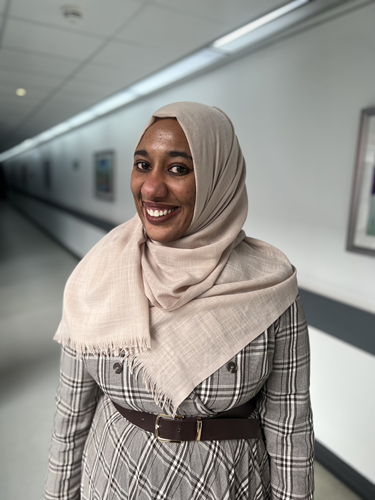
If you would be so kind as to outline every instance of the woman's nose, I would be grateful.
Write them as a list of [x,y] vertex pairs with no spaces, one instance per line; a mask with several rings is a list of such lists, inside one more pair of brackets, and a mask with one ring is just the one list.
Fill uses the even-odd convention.
[[168,192],[167,186],[164,180],[160,175],[160,173],[154,171],[147,174],[145,181],[142,186],[141,191],[142,197],[146,199],[151,200],[158,198],[165,198]]

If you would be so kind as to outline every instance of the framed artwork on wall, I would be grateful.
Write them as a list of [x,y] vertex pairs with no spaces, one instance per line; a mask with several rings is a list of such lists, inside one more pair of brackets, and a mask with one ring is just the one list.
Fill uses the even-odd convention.
[[94,158],[95,178],[95,193],[96,197],[105,200],[112,201],[114,198],[114,169],[115,155],[114,151],[103,151],[96,153]]
[[361,118],[356,161],[350,214],[347,245],[347,250],[369,255],[375,256],[375,107],[364,109],[361,113]]

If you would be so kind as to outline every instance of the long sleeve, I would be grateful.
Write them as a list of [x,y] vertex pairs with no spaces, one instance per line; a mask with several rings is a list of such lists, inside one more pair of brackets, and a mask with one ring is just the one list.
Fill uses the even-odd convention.
[[75,350],[63,347],[61,356],[60,381],[56,399],[57,403],[54,424],[45,489],[45,500],[78,500],[80,496],[81,462],[84,445],[90,428],[100,392],[99,388],[94,380],[85,370],[83,361],[76,356]]
[[310,357],[308,333],[304,312],[299,297],[285,312],[275,324],[275,339],[273,363],[273,369],[262,391],[259,407],[260,414],[270,465],[272,500],[312,500],[314,488],[313,459],[314,451],[314,440],[310,399],[309,393],[310,373]]

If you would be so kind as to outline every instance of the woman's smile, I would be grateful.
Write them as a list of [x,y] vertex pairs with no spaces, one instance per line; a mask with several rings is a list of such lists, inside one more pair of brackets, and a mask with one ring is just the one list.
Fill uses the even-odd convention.
[[185,135],[177,120],[170,118],[157,120],[148,128],[138,145],[134,157],[134,163],[131,181],[131,188],[138,214],[150,239],[164,243],[176,240],[184,235],[189,227],[194,214],[196,187],[192,155]]
[[144,201],[143,205],[145,209],[145,216],[150,223],[154,223],[158,224],[163,223],[168,220],[177,215],[180,207],[172,207],[169,205],[160,204],[156,203],[149,203]]

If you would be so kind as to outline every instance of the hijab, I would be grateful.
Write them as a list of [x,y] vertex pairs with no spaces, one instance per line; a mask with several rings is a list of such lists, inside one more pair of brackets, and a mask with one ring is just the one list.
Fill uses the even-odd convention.
[[159,243],[148,238],[138,216],[115,228],[96,244],[77,266],[66,284],[62,319],[55,337],[60,344],[71,346],[78,354],[113,355],[125,354],[130,369],[142,374],[146,386],[161,407],[175,414],[179,405],[197,386],[270,326],[295,300],[297,293],[296,271],[282,252],[267,243],[246,236],[242,228],[247,216],[246,170],[244,158],[232,123],[225,113],[217,108],[193,102],[179,102],[162,107],[152,115],[141,137],[157,118],[176,118],[185,134],[192,154],[196,184],[196,198],[193,218],[185,236],[168,243]]

